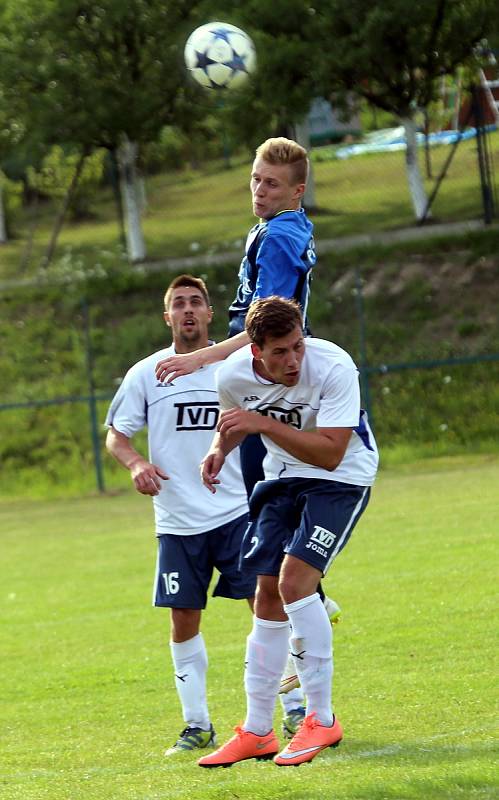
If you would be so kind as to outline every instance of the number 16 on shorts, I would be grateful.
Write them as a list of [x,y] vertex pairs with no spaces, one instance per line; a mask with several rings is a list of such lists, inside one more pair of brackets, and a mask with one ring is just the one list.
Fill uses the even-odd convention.
[[162,577],[165,589],[166,594],[169,595],[177,594],[180,588],[178,578],[180,573],[176,572],[171,572],[169,573],[162,573]]

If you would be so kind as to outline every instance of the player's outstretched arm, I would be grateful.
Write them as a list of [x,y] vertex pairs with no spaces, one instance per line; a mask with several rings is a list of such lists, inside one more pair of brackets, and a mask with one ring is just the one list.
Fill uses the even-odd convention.
[[137,491],[143,494],[153,496],[158,495],[161,488],[161,480],[168,480],[168,476],[162,469],[148,461],[135,450],[128,437],[112,427],[108,431],[106,439],[106,448],[116,459],[123,466],[129,470],[132,480]]
[[245,331],[235,336],[210,346],[202,348],[190,353],[172,355],[158,362],[155,369],[157,379],[166,383],[171,382],[174,378],[191,373],[203,366],[223,360],[250,341]]
[[253,433],[263,434],[271,439],[276,444],[296,458],[306,463],[332,471],[336,468],[343,458],[352,433],[352,428],[318,428],[312,431],[304,431],[296,429],[269,416],[262,415],[257,412],[234,408],[220,413],[217,429],[222,436],[245,435]]

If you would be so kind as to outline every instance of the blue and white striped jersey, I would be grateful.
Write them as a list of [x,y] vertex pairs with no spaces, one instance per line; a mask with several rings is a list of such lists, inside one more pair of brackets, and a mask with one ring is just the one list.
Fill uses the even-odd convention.
[[236,296],[229,309],[229,335],[232,336],[244,330],[245,319],[249,306],[254,300],[272,295],[276,295],[297,300],[301,304],[306,330],[307,326],[306,317],[310,287],[311,271],[316,262],[316,255],[313,234],[313,225],[307,217],[303,209],[282,211],[273,218],[257,224],[250,230],[247,238],[245,252],[239,271],[239,284]]

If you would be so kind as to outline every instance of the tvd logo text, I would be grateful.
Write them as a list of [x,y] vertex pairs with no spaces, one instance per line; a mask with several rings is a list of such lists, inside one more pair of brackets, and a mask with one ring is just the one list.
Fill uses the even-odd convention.
[[193,430],[214,430],[217,424],[219,413],[218,403],[208,402],[199,402],[195,403],[176,403],[175,407],[177,410],[176,431]]

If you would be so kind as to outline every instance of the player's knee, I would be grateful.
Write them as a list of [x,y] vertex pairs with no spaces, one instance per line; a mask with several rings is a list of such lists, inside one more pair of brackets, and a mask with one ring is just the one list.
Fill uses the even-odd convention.
[[313,579],[310,580],[308,575],[302,575],[291,571],[289,572],[284,572],[281,577],[279,583],[279,591],[283,604],[290,604],[313,594],[316,590],[317,581]]
[[274,586],[269,582],[264,583],[259,583],[256,593],[254,610],[257,617],[265,619],[278,619],[275,614],[282,614],[282,605],[279,593],[277,589],[277,581]]
[[317,585],[322,574],[312,566],[297,558],[287,556],[284,560],[279,578],[279,592],[284,604],[290,604],[313,594],[317,591]]
[[177,643],[181,643],[189,640],[199,633],[201,614],[200,610],[194,609],[185,609],[171,608],[171,636],[173,641]]
[[299,599],[303,596],[303,588],[295,575],[291,575],[285,574],[281,576],[279,583],[279,592],[283,603],[289,604]]

